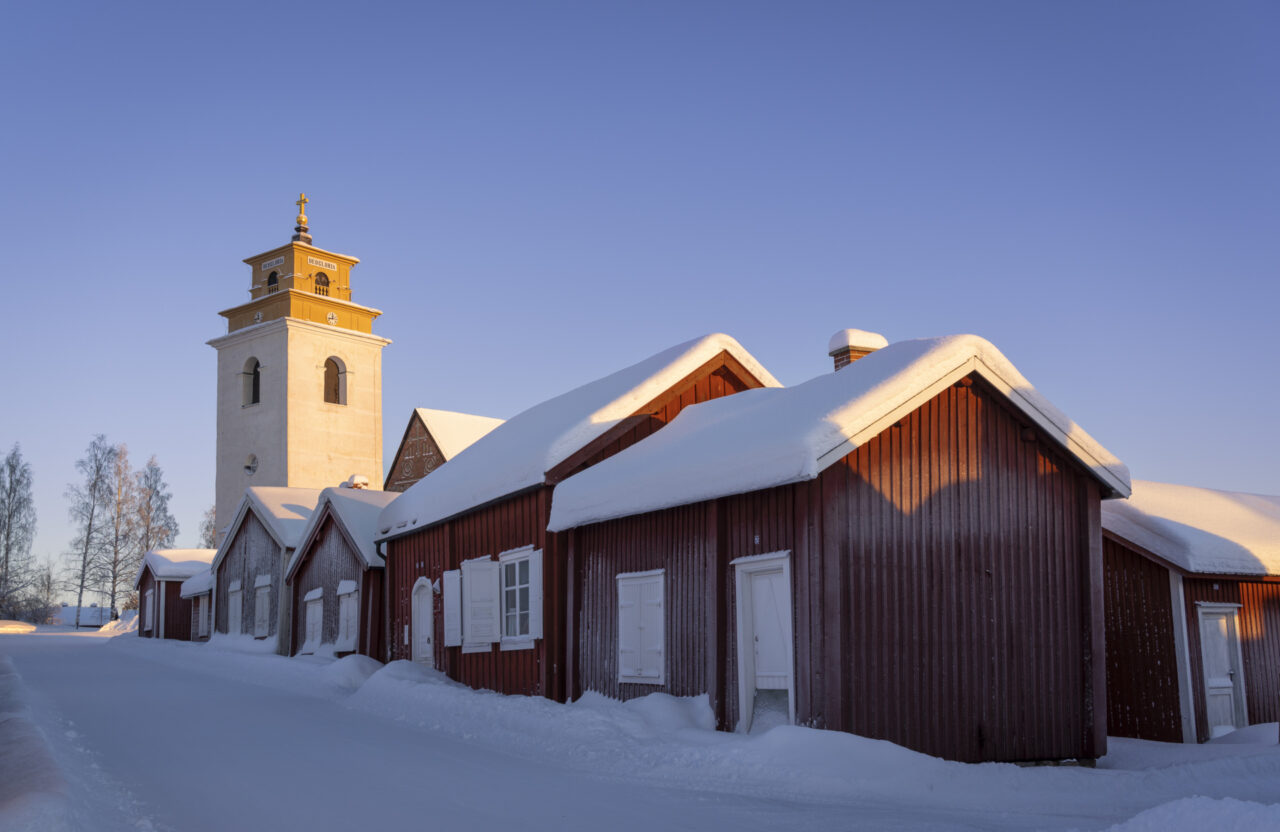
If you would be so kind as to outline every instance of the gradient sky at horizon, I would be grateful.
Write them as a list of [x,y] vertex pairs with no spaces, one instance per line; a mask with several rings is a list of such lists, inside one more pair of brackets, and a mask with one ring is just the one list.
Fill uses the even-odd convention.
[[716,330],[733,334],[787,385],[829,370],[825,341],[839,327],[873,328],[893,340],[970,331],[991,339],[1039,389],[1143,478],[1280,495],[1277,265],[1280,261],[1280,7],[1272,3],[1062,2],[208,4],[86,3],[5,4],[0,69],[0,236],[9,276],[1,343],[8,371],[0,406],[0,447],[20,443],[37,480],[38,557],[64,553],[71,537],[63,491],[93,433],[128,444],[136,465],[155,453],[172,487],[182,546],[195,545],[201,513],[213,501],[215,353],[205,342],[226,330],[217,312],[247,300],[247,257],[288,241],[298,192],[306,190],[315,245],[362,258],[352,277],[353,301],[385,310],[374,330],[395,342],[384,353],[384,446],[388,462],[415,405],[503,417],[688,338]]

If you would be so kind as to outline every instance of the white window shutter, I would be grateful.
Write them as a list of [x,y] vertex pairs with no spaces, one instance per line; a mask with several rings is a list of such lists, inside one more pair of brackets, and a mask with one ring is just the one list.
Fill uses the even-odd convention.
[[640,587],[636,582],[620,581],[618,585],[618,669],[620,681],[626,681],[640,675],[641,671],[639,641],[640,631]]
[[243,598],[240,590],[236,589],[229,592],[228,599],[228,633],[231,635],[241,635],[243,627],[242,622]]
[[543,637],[543,612],[542,595],[543,591],[542,550],[535,550],[530,554],[529,567],[530,584],[529,629],[529,637],[536,639]]
[[269,619],[270,605],[270,586],[258,587],[255,593],[255,614],[254,633],[255,637],[265,637],[269,635],[270,625]]
[[462,573],[458,569],[443,572],[443,607],[444,643],[445,647],[460,646],[463,642],[461,581]]
[[466,560],[462,565],[463,626],[464,647],[484,647],[500,640],[500,571],[498,562],[489,559]]
[[643,678],[661,684],[664,680],[664,617],[663,580],[659,575],[641,585],[641,611],[640,664]]

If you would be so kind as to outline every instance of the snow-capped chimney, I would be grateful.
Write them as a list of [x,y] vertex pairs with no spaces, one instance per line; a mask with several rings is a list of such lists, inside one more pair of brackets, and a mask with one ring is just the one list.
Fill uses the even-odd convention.
[[342,483],[340,487],[344,488],[359,489],[367,489],[369,486],[368,478],[362,475],[352,474],[347,480]]
[[856,329],[846,329],[836,332],[829,341],[828,354],[834,359],[834,369],[837,371],[872,352],[888,345],[887,338],[877,333]]

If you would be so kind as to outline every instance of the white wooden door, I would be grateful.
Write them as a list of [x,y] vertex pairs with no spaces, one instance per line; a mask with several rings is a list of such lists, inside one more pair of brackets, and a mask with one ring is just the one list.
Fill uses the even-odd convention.
[[314,652],[321,642],[323,619],[323,600],[318,598],[306,602],[305,613],[305,630],[304,643],[301,652],[308,653]]
[[784,613],[789,617],[789,599],[786,594],[786,582],[782,569],[751,574],[751,597],[753,609],[755,688],[766,690],[787,690],[790,671],[789,620],[784,620]]
[[1241,669],[1238,665],[1238,651],[1235,611],[1201,610],[1200,626],[1206,695],[1206,707],[1210,737],[1217,737],[1243,727],[1243,705]]
[[412,648],[413,660],[424,664],[428,667],[434,667],[433,612],[433,593],[431,584],[423,581],[414,586],[412,598]]
[[228,593],[228,633],[231,635],[240,635],[242,632],[242,592],[237,590]]

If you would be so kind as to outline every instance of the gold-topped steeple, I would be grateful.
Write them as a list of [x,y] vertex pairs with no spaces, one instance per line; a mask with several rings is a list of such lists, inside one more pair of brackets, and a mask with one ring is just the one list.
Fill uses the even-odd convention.
[[298,207],[298,214],[296,220],[295,234],[292,238],[294,241],[308,243],[312,243],[312,238],[308,232],[308,219],[305,213],[305,206],[309,201],[304,193],[300,193],[299,199],[295,203]]

